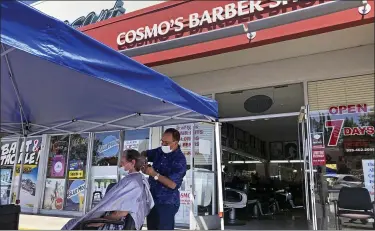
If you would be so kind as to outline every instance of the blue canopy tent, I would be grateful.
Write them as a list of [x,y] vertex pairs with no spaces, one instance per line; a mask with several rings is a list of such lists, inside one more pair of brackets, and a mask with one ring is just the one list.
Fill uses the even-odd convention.
[[[201,96],[181,87],[169,78],[135,61],[61,22],[34,9],[23,3],[16,1],[1,1],[1,121],[0,125],[2,134],[17,136],[28,136],[44,134],[63,133],[69,134],[76,133],[134,129],[139,129],[148,127],[197,122],[215,122],[218,127],[218,106],[216,101]],[[23,161],[21,161],[21,172],[20,182],[22,177],[22,169]]]

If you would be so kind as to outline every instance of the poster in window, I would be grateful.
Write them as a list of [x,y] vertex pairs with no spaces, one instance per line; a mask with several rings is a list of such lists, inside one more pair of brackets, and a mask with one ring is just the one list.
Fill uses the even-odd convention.
[[109,133],[99,133],[95,134],[93,160],[93,165],[96,166],[110,166],[117,165],[118,156],[119,150],[119,132],[111,132]]
[[284,142],[284,146],[283,151],[284,149],[284,155],[287,160],[294,160],[298,159],[298,148],[297,141],[291,141],[289,142]]
[[57,155],[51,158],[53,159],[51,160],[52,164],[50,170],[50,176],[53,177],[64,177],[65,175],[65,157],[62,155]]
[[280,160],[284,159],[283,150],[283,143],[281,142],[271,142],[270,145],[270,159],[273,160]]
[[[29,208],[33,208],[36,201],[37,200],[36,195],[36,188],[38,172],[38,166],[36,165],[24,165],[23,167],[23,171],[21,184],[20,199],[20,205],[23,207]],[[18,188],[19,179],[20,175],[20,165],[17,165],[16,170],[16,175],[13,183],[15,188]],[[13,200],[15,200],[15,197],[13,197]]]
[[82,160],[73,160],[69,161],[69,174],[68,172],[69,179],[83,179],[85,178],[84,169],[84,161]]
[[12,171],[11,169],[7,169],[3,168],[4,169],[0,169],[1,182],[0,183],[0,205],[9,204],[10,200],[10,193],[11,185]]
[[44,198],[43,209],[50,210],[63,210],[64,201],[65,185],[65,179],[57,179],[47,178],[46,181],[46,185],[44,193]]
[[66,202],[64,210],[69,211],[76,211],[83,212],[84,202],[85,187],[86,188],[85,180],[69,180],[68,184],[68,188],[66,196]]

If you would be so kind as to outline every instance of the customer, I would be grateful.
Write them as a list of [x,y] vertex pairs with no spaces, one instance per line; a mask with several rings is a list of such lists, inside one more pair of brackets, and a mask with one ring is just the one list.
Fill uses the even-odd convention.
[[161,147],[142,153],[147,156],[149,162],[153,162],[153,167],[149,166],[145,168],[144,173],[150,176],[149,179],[150,189],[155,202],[155,205],[147,218],[147,224],[148,230],[173,230],[175,225],[174,219],[180,205],[180,199],[179,190],[186,172],[186,159],[179,146],[180,134],[176,129],[167,129],[162,136]]
[[[126,176],[122,179],[107,192],[102,200],[87,214],[80,218],[70,220],[62,229],[68,230],[79,229],[80,224],[84,221],[99,219],[102,220],[124,220],[128,214],[132,217],[135,223],[135,227],[138,231],[143,224],[144,220],[149,213],[154,204],[149,188],[149,185],[146,178],[139,172],[145,164],[145,159],[138,151],[132,150],[128,150],[123,152],[121,159],[121,168]],[[110,224],[96,223],[87,226],[107,230],[122,230],[124,225],[114,225]]]

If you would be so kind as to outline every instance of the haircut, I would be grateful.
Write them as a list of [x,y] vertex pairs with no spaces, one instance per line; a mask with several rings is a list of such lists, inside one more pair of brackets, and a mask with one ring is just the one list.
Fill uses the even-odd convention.
[[165,134],[171,134],[173,139],[173,141],[175,141],[179,142],[180,140],[180,135],[179,131],[173,128],[168,128],[170,129],[166,129],[164,133]]
[[128,162],[135,160],[135,163],[134,167],[136,171],[140,171],[142,167],[143,166],[144,166],[146,162],[146,158],[143,156],[137,151],[132,149],[128,149],[123,152],[123,154]]

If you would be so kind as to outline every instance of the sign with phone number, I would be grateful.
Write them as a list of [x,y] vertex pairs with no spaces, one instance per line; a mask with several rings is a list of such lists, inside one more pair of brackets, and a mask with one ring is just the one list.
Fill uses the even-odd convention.
[[79,179],[84,178],[84,172],[83,170],[80,170],[76,171],[69,171],[69,178],[72,179]]

